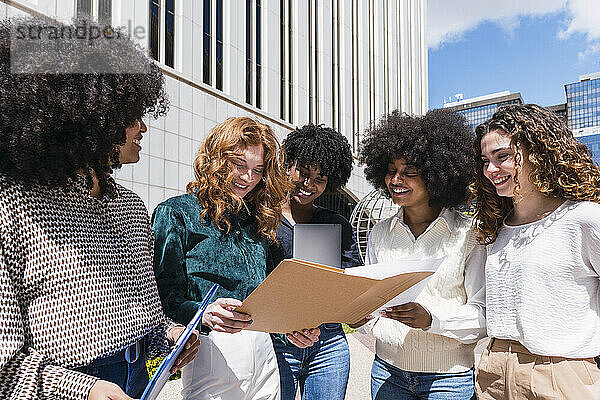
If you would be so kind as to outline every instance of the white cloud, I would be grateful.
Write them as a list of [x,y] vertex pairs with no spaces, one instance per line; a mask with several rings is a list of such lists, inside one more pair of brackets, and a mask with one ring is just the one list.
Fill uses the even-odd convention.
[[600,52],[600,41],[594,41],[596,42],[589,43],[585,50],[583,51],[578,53],[578,60],[581,62],[585,61],[587,58]]
[[567,12],[568,16],[565,22],[566,28],[562,30],[558,33],[558,37],[562,39],[567,39],[574,35],[581,34],[586,38],[588,45],[586,49],[578,54],[579,60],[582,61],[588,57],[600,52],[600,1],[596,0],[569,0],[567,4]]
[[[442,43],[460,40],[466,33],[474,29],[483,22],[490,22],[498,24],[503,29],[510,33],[519,26],[519,18],[525,16],[542,16],[562,11],[568,0],[505,0],[501,2],[494,0],[427,0],[428,17],[427,24],[427,36],[428,46],[434,49],[439,47]],[[583,3],[596,2],[595,7],[600,6],[600,0],[570,0],[570,3],[583,2]],[[573,28],[577,29],[578,25]]]

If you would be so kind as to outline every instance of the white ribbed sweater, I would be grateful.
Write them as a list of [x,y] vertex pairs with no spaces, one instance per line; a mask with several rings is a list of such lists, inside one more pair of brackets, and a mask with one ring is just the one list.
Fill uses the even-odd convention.
[[[465,304],[467,300],[464,284],[465,263],[475,243],[470,220],[451,210],[443,209],[439,217],[415,240],[407,226],[403,224],[403,210],[395,216],[382,221],[373,228],[369,240],[367,259],[367,264],[395,262],[404,259],[446,257],[416,301],[432,311],[455,309]],[[376,352],[379,358],[390,364],[407,371],[448,373],[461,372],[472,368],[474,363],[473,351],[475,344],[464,344],[455,339],[418,329],[411,328],[399,322],[386,318],[376,318],[365,326],[364,330],[371,330],[376,339]],[[471,318],[484,327],[484,316],[477,315]],[[479,326],[478,332],[486,331]]]
[[517,226],[504,225],[500,230],[496,241],[487,247],[486,281],[487,285],[488,328],[490,337],[517,340],[532,353],[548,356],[560,356],[570,358],[585,358],[600,355],[600,205],[596,203],[566,201],[550,215],[536,222]]

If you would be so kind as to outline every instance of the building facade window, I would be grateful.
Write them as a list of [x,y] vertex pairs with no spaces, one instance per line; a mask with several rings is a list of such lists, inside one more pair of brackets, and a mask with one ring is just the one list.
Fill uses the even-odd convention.
[[319,119],[319,61],[318,54],[319,50],[318,41],[319,36],[318,15],[318,0],[314,0],[313,11],[314,9],[313,18],[314,30],[313,34],[314,54],[314,63],[313,67],[314,77],[313,83],[314,93],[314,113],[315,123],[318,123]]
[[293,56],[294,52],[293,41],[293,8],[294,0],[288,0],[288,122],[293,123],[294,90],[293,87]]
[[565,85],[565,89],[567,97],[567,114],[568,124],[571,129],[576,129],[600,126],[600,79],[591,79]]
[[280,117],[282,120],[286,120],[286,47],[287,49],[286,42],[286,0],[280,0]]
[[76,14],[78,18],[88,18],[92,17],[92,0],[77,0],[76,5]]
[[246,103],[252,104],[258,108],[262,108],[262,7],[261,0],[246,0]]
[[340,98],[340,45],[339,47],[340,41],[340,14],[339,10],[340,4],[340,0],[332,0],[332,43],[331,41],[332,56],[332,127],[337,130],[341,123],[340,108],[341,99]]
[[149,17],[150,33],[149,37],[150,45],[150,53],[153,59],[158,61],[160,56],[160,15],[161,13],[160,0],[149,0]]
[[314,84],[313,73],[315,69],[314,60],[313,37],[313,0],[308,0],[308,68],[308,118],[309,122],[314,122],[313,118],[314,114],[314,104],[313,89]]
[[149,0],[149,47],[152,58],[172,68],[176,67],[175,66],[175,0]]
[[253,61],[252,48],[252,0],[246,0],[246,101],[248,104],[252,104],[252,95],[253,91],[252,76],[252,65]]
[[216,80],[215,85],[218,90],[223,90],[223,0],[216,0],[216,67]]
[[211,0],[203,0],[203,83],[210,85],[211,83]]
[[357,11],[358,5],[358,0],[351,0],[351,20],[352,32],[351,49],[352,67],[351,65],[352,73],[352,121],[353,143],[353,149],[356,154],[359,150],[360,136],[359,122],[359,109],[360,101],[359,103],[358,66],[358,15]]
[[491,118],[498,108],[505,105],[514,104],[520,104],[523,102],[519,99],[514,99],[512,100],[504,101],[496,103],[479,106],[462,110],[457,110],[456,112],[465,116],[469,125],[474,129],[480,124]]
[[96,20],[102,25],[112,25],[112,0],[76,0],[75,12],[76,18],[88,18]]
[[256,47],[256,101],[255,105],[257,108],[261,108],[261,104],[262,70],[262,59],[261,54],[262,50],[261,41],[262,36],[261,27],[261,0],[256,0]]
[[98,7],[98,20],[100,24],[105,25],[112,25],[112,0],[99,0]]
[[293,59],[293,40],[292,13],[294,0],[280,0],[280,118],[293,123]]
[[174,53],[175,21],[175,0],[166,0],[165,19],[165,58],[164,62],[168,67],[174,68]]

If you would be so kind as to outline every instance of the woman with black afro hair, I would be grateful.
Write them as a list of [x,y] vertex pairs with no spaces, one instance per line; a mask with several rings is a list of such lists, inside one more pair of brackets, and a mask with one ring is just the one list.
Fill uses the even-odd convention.
[[[340,224],[342,229],[342,268],[362,265],[351,225],[343,216],[330,210],[314,205],[314,201],[325,192],[334,192],[346,184],[351,174],[353,161],[350,146],[346,138],[333,129],[311,123],[292,131],[283,142],[285,161],[293,186],[283,207],[283,218],[277,230],[277,243],[271,246],[274,267],[284,259],[292,258],[293,226],[297,223],[308,224]],[[274,346],[278,361],[281,380],[282,400],[294,400],[299,382],[303,399],[315,399],[344,400],[350,364],[348,345],[340,323],[320,325],[321,334],[318,341],[312,347],[298,348],[282,335],[272,335]]]
[[[125,34],[111,29],[111,39],[82,38],[74,33],[78,29],[101,29],[93,23],[81,21],[71,25],[29,17],[2,20],[0,24],[0,208],[0,398],[26,400],[49,398],[92,400],[140,398],[148,380],[145,359],[166,353],[184,328],[167,322],[162,310],[152,267],[153,237],[147,210],[139,197],[113,180],[109,173],[120,164],[138,161],[141,135],[147,129],[141,119],[146,115],[163,116],[167,110],[162,71]],[[199,343],[194,335],[179,360],[178,368],[192,360]]]
[[473,168],[473,159],[471,150],[472,132],[463,116],[444,110],[433,110],[422,116],[411,116],[395,111],[384,117],[367,134],[362,143],[360,159],[364,165],[367,180],[387,194],[400,209],[397,214],[376,224],[369,236],[365,263],[402,263],[403,259],[444,259],[414,302],[386,308],[379,317],[366,319],[353,326],[372,332],[376,339],[376,355],[372,370],[372,396],[374,400],[402,399],[469,400],[474,395],[473,354],[475,342],[486,335],[484,274],[485,252],[476,243],[471,219],[458,212],[457,208],[466,204]]

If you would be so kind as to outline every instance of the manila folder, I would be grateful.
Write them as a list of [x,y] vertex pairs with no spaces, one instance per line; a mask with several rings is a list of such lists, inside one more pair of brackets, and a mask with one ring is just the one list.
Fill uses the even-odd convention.
[[282,261],[256,289],[247,297],[236,311],[251,315],[253,321],[248,330],[276,333],[284,333],[317,327],[326,322],[356,323],[407,289],[431,275],[432,271],[424,271],[405,273],[381,279],[377,279],[343,274],[343,270],[299,260],[289,259]]

